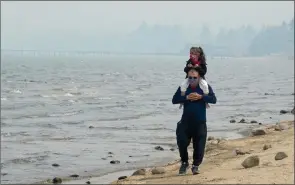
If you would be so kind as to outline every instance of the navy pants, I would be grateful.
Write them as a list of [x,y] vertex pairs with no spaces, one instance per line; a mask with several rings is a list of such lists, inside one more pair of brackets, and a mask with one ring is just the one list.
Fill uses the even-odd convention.
[[206,121],[194,121],[193,119],[189,119],[187,120],[183,120],[178,122],[176,132],[177,143],[179,150],[180,157],[182,162],[188,162],[188,147],[192,139],[193,143],[193,165],[198,166],[202,163],[204,155],[205,148],[207,135],[207,128]]

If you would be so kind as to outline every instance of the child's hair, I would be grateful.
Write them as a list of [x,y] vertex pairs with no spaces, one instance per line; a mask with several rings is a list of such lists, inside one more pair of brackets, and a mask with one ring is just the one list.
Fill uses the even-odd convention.
[[200,60],[201,64],[207,65],[206,61],[206,57],[204,52],[202,48],[200,47],[195,47],[198,53],[199,51],[200,53]]

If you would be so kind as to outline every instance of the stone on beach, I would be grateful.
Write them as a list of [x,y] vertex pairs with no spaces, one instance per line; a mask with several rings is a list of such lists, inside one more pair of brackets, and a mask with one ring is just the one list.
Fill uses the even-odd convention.
[[230,123],[236,123],[236,120],[232,119],[231,121],[230,119]]
[[91,182],[89,181],[87,181],[86,184],[91,184]]
[[250,154],[250,152],[249,151],[245,151],[240,149],[236,149],[235,151],[236,155],[241,155]]
[[146,169],[138,169],[140,170],[136,170],[132,175],[133,176],[142,175],[146,175],[146,171],[147,173]]
[[113,160],[109,162],[111,163],[109,164],[119,164],[121,162],[117,160]]
[[59,167],[60,165],[56,163],[52,164],[53,167]]
[[263,150],[268,150],[266,149],[272,148],[272,145],[268,144],[266,144],[263,146]]
[[55,184],[61,184],[62,183],[62,179],[58,177],[54,177],[56,178],[53,178],[52,183]]
[[251,168],[259,165],[259,158],[256,154],[255,156],[251,156],[247,158],[243,161],[241,165],[245,168]]
[[165,172],[165,168],[161,167],[157,167],[153,168],[151,172],[152,172],[153,175],[158,174],[164,174]]
[[280,113],[281,114],[285,114],[289,112],[285,110],[281,110]]
[[259,123],[255,120],[253,120],[249,123]]
[[118,180],[122,180],[127,178],[127,176],[122,176],[118,178]]
[[94,127],[93,126],[89,126],[89,129],[93,129]]
[[281,160],[288,157],[288,155],[284,152],[278,152],[275,157],[275,160]]
[[213,136],[209,136],[207,140],[210,141],[215,139]]
[[262,128],[255,128],[257,129],[253,129],[251,133],[252,133],[253,136],[258,136],[267,134],[266,133],[266,131]]
[[156,146],[155,149],[157,150],[164,151],[164,148],[160,146]]
[[76,174],[72,174],[74,175],[70,175],[70,177],[76,178],[80,176]]
[[246,120],[244,119],[242,119],[238,122],[241,123],[246,123]]
[[279,123],[280,124],[276,124],[274,129],[276,130],[274,131],[280,131],[289,129],[289,126],[287,124]]

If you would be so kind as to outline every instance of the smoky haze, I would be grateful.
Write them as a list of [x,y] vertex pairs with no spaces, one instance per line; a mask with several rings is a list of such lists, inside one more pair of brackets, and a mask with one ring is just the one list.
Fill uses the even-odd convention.
[[[81,1],[63,2],[7,2],[1,1],[1,49],[25,49],[48,50],[70,50],[122,52],[131,53],[175,53],[179,54],[186,53],[188,48],[193,44],[202,45],[210,55],[264,55],[272,53],[292,53],[294,49],[294,1],[228,2],[224,1],[218,2],[191,2],[174,1],[168,2],[114,2],[85,2]],[[270,44],[277,45],[277,49],[271,48]]]

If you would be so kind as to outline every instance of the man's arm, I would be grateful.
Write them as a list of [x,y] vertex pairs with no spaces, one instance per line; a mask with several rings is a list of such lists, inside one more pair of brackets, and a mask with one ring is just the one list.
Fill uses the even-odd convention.
[[172,103],[175,104],[186,103],[184,102],[188,101],[186,97],[187,96],[181,96],[180,86],[175,93],[172,99]]
[[209,91],[208,95],[203,95],[202,97],[203,101],[205,101],[207,103],[216,104],[217,100],[217,99],[214,92],[213,91],[213,90],[210,85],[208,85]]

